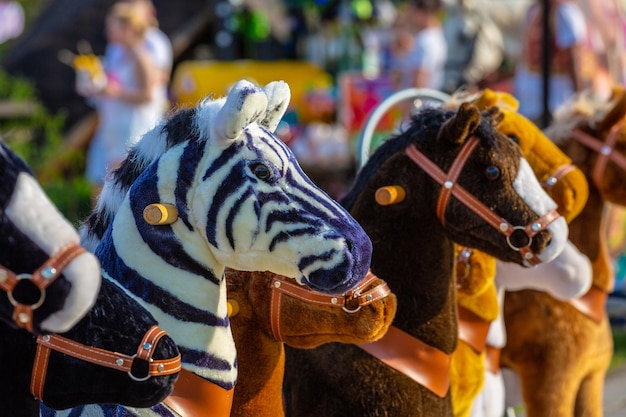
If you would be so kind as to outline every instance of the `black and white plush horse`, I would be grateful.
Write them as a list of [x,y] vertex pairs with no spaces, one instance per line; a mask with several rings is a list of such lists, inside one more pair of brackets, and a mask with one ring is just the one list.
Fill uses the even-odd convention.
[[[15,417],[39,416],[39,399],[56,408],[66,408],[92,402],[112,402],[138,406],[148,406],[159,402],[170,393],[180,369],[180,357],[174,341],[157,327],[155,319],[133,299],[112,283],[101,280],[100,264],[95,257],[80,246],[78,233],[49,200],[34,178],[28,166],[0,140],[0,291],[1,316],[0,325],[0,415]],[[69,325],[69,331],[59,334],[47,332],[53,330],[65,331]]]
[[[0,297],[0,320],[14,327],[21,327],[38,333],[68,331],[90,309],[96,298],[101,281],[100,266],[95,257],[78,246],[79,238],[75,229],[59,212],[47,197],[33,176],[29,167],[5,144],[0,142],[0,286],[6,294]],[[31,274],[48,259],[54,259],[53,264],[45,265],[31,280],[29,275],[11,275],[7,271]]]
[[[183,372],[189,372],[201,384],[207,381],[228,391],[234,387],[237,374],[236,353],[227,316],[226,287],[223,276],[225,266],[241,270],[267,270],[288,276],[323,293],[340,293],[360,282],[367,272],[371,255],[371,242],[358,223],[340,206],[306,177],[289,149],[273,133],[289,103],[290,91],[286,83],[273,81],[263,89],[246,81],[239,81],[225,98],[204,100],[196,108],[180,111],[144,137],[130,152],[128,157],[106,182],[96,209],[83,228],[83,242],[93,247],[106,272],[151,311],[177,343],[182,355]],[[57,415],[173,415],[162,405],[149,410],[113,411],[110,406],[98,405]],[[144,210],[155,204],[169,208],[162,213],[171,224],[154,225],[144,219]]]

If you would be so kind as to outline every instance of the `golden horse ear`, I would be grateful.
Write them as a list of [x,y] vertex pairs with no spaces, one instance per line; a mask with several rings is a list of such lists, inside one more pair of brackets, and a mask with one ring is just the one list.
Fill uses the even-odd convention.
[[447,140],[454,143],[463,143],[470,135],[474,133],[480,123],[481,117],[480,111],[478,109],[474,104],[468,103],[462,103],[456,114],[445,122],[440,129],[438,135],[438,140]]
[[493,106],[497,106],[501,108],[513,111],[517,111],[519,107],[519,103],[515,97],[510,94],[503,92],[497,92],[490,89],[486,89],[475,99],[474,104],[480,109],[487,109]]
[[[622,91],[611,99],[615,103],[612,109],[608,111],[606,115],[602,121],[598,124],[599,130],[608,130],[622,119],[626,114],[626,91],[622,88],[619,89]],[[618,93],[617,92],[614,88],[614,93]]]

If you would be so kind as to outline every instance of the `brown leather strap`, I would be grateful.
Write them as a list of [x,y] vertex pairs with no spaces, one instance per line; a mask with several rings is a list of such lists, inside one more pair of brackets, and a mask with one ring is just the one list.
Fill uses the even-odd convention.
[[458,320],[459,338],[465,342],[477,353],[481,353],[485,350],[488,331],[490,326],[490,322],[486,321],[467,308],[457,305],[458,311]]
[[206,416],[215,417],[229,417],[231,412],[234,390],[235,389],[227,390],[188,371],[183,369],[181,371],[172,393],[162,402],[167,406],[179,414],[186,417]]
[[51,351],[52,350],[39,344],[38,343],[31,377],[31,384],[30,389],[32,394],[36,400],[43,400],[43,392],[46,378],[48,362]]
[[550,191],[556,184],[557,182],[570,172],[576,168],[576,166],[572,164],[565,164],[560,166],[541,184],[546,191]]
[[[299,285],[294,282],[290,279],[277,275],[272,280],[270,284],[272,291],[270,305],[270,323],[273,334],[277,341],[284,341],[280,332],[280,318],[282,298],[283,294],[303,301],[309,303],[334,307],[340,307],[348,313],[354,313],[364,306],[388,296],[391,292],[386,282],[379,278],[369,270],[363,280],[354,288],[343,294],[332,295],[324,294],[314,291],[305,286]],[[367,291],[363,290],[376,282],[378,283],[374,287]]]
[[[159,376],[173,374],[179,372],[181,368],[181,359],[180,354],[173,358],[158,360],[152,359],[154,348],[158,342],[167,333],[155,325],[148,330],[139,346],[135,355],[131,356],[85,345],[58,335],[39,335],[36,342],[38,346],[31,379],[31,392],[37,399],[42,397],[48,358],[50,349],[87,362],[125,372],[134,380],[139,381],[146,380],[153,376]],[[132,365],[135,357],[148,361],[148,372],[146,376],[136,376],[132,374]]]
[[499,372],[500,368],[500,360],[502,349],[490,345],[486,345],[486,366],[488,371],[495,375]]
[[431,346],[391,325],[384,337],[375,342],[360,344],[358,346],[387,365],[400,372],[431,391],[436,395],[442,398],[446,396],[450,384],[449,371],[451,356]]
[[[542,261],[533,253],[530,247],[532,243],[532,238],[538,233],[546,228],[555,220],[561,216],[555,209],[548,212],[527,226],[513,226],[507,221],[479,201],[462,187],[456,183],[447,180],[447,175],[425,155],[418,150],[414,144],[410,144],[405,151],[410,158],[430,176],[442,186],[442,193],[451,194],[455,196],[458,200],[506,237],[507,245],[514,250],[519,252],[530,264],[536,265]],[[511,241],[511,235],[517,230],[524,231],[528,239],[526,244],[522,246],[516,246]],[[474,136],[467,140],[466,146],[472,146],[478,139]],[[438,200],[438,205],[437,212],[441,220],[444,208],[439,207],[440,200]],[[465,153],[462,149],[458,157],[466,158],[469,153]],[[456,165],[456,161],[452,165]]]
[[600,323],[606,316],[606,309],[605,309],[608,293],[596,286],[592,285],[588,292],[578,298],[572,299],[568,302],[582,313],[598,323]]
[[[549,211],[535,221],[525,227],[524,232],[529,239],[526,246],[519,247],[519,250],[523,257],[532,265],[537,265],[541,263],[541,261],[534,253],[530,247],[530,245],[534,236],[541,231],[546,229],[549,225],[561,216],[556,209],[554,209]],[[507,242],[511,248],[513,246],[508,236],[507,238]]]
[[442,224],[445,224],[445,211],[453,188],[456,184],[457,179],[465,164],[468,158],[480,141],[476,136],[471,136],[466,142],[455,159],[442,185],[443,185],[439,195],[436,212],[438,217]]
[[601,141],[582,131],[577,129],[572,132],[572,138],[576,139],[578,142],[599,153],[599,155],[592,173],[592,179],[595,185],[600,188],[602,177],[608,161],[610,160],[621,168],[626,171],[626,157],[618,152],[614,152],[614,147],[624,122],[624,120],[612,127],[604,142]]
[[[21,274],[17,275],[0,264],[0,288],[6,292],[10,301],[14,307],[13,319],[18,326],[24,328],[29,331],[33,332],[33,311],[40,307],[44,302],[46,293],[45,289],[55,281],[67,265],[78,256],[87,251],[77,243],[73,243],[63,248],[51,257],[34,272],[32,274]],[[14,288],[21,279],[29,279],[40,291],[40,297],[33,305],[26,305],[19,302],[14,298],[13,293]]]

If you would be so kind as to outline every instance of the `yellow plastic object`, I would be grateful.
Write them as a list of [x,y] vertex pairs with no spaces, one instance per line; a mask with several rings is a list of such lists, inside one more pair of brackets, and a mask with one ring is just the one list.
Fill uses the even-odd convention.
[[178,65],[174,73],[171,85],[172,93],[178,106],[187,107],[192,107],[207,95],[212,94],[216,97],[224,96],[232,84],[241,79],[245,79],[263,86],[273,81],[281,80],[286,82],[291,90],[291,104],[296,110],[301,122],[306,123],[317,119],[315,107],[305,101],[307,93],[322,90],[331,90],[333,86],[333,81],[331,76],[320,68],[308,62],[283,60],[275,61],[260,61],[248,60],[228,61],[198,60],[182,62]]
[[156,203],[148,205],[144,210],[143,213],[144,220],[149,224],[152,225],[165,225],[174,223],[178,218],[178,211],[175,205],[164,203]]
[[375,194],[375,199],[379,205],[384,206],[400,203],[406,198],[406,193],[403,187],[398,185],[392,185],[379,188]]

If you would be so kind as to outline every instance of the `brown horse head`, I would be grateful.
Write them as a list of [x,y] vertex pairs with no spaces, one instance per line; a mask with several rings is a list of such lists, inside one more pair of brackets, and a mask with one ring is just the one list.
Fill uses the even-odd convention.
[[[248,272],[227,270],[226,277],[228,288],[228,298],[231,303],[234,299],[239,304],[239,313],[231,318],[233,332],[237,332],[236,328],[241,321],[245,320],[255,324],[255,330],[265,334],[268,338],[275,339],[272,323],[279,314],[280,336],[283,342],[298,348],[311,348],[328,342],[359,343],[374,341],[383,336],[394,317],[396,306],[395,295],[386,292],[383,297],[360,307],[346,305],[342,307],[343,295],[330,296],[312,292],[305,287],[282,280],[274,281],[276,274],[265,272]],[[300,297],[282,293],[279,307],[273,310],[272,297],[276,297],[277,286],[276,282],[299,287],[294,289]],[[382,285],[386,286],[386,282],[375,277],[362,291],[364,292]],[[308,299],[308,294],[316,294]],[[334,305],[332,299],[338,300]]]
[[[352,212],[372,237],[369,228],[375,230],[388,226],[380,218],[400,217],[402,227],[429,222],[433,231],[441,226],[452,241],[487,252],[503,260],[529,265],[518,247],[529,243],[529,238],[520,231],[556,208],[555,202],[546,195],[515,143],[494,128],[503,116],[496,108],[483,113],[472,103],[463,103],[456,112],[435,108],[424,108],[413,117],[409,126],[405,131],[388,140],[379,147],[358,175],[355,185],[343,202],[347,208],[357,210]],[[552,259],[561,251],[566,241],[567,227],[563,219],[559,219],[534,236],[528,247],[545,261]],[[502,228],[516,229],[509,237],[504,235],[500,224],[491,224],[473,210],[476,204],[463,202],[454,192],[457,187],[462,188],[489,211],[509,223]],[[374,194],[379,187],[398,185],[406,191],[406,199],[400,203],[382,207],[375,202]],[[444,180],[438,182],[407,155],[410,148],[416,148],[443,172]],[[454,162],[470,142],[475,142],[473,150],[466,152],[463,163]],[[440,196],[446,186],[451,186],[452,194],[443,203]]]
[[626,92],[622,87],[615,90],[610,100],[606,101],[595,100],[584,94],[579,95],[567,105],[562,107],[556,112],[553,124],[546,130],[546,134],[563,148],[577,166],[587,175],[590,185],[594,187],[594,192],[599,192],[603,200],[619,205],[626,205]]
[[558,205],[558,211],[569,222],[580,213],[588,198],[588,188],[586,179],[581,170],[573,165],[571,159],[561,150],[532,122],[517,112],[518,102],[514,97],[507,93],[493,91],[487,88],[476,97],[467,97],[482,109],[489,109],[495,106],[499,108],[502,115],[496,126],[499,132],[507,136],[516,142],[541,183]]

